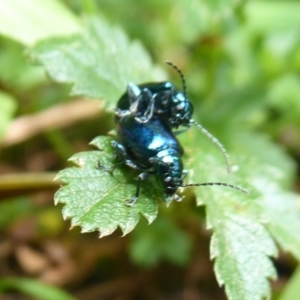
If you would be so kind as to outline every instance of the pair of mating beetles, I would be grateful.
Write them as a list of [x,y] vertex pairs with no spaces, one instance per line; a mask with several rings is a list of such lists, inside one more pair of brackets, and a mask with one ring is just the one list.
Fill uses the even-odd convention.
[[132,198],[127,200],[127,205],[133,205],[140,195],[140,188],[141,180],[145,180],[151,175],[156,175],[161,180],[164,190],[167,204],[174,199],[178,201],[182,199],[176,192],[179,187],[197,186],[218,185],[234,188],[243,192],[248,192],[240,187],[225,183],[216,182],[189,184],[183,184],[183,180],[187,173],[183,168],[182,158],[184,151],[175,135],[181,132],[176,130],[181,126],[188,128],[193,124],[199,128],[221,151],[225,157],[228,171],[230,171],[230,165],[228,156],[226,151],[220,142],[199,124],[192,119],[193,110],[193,106],[186,94],[186,86],[185,79],[180,69],[170,62],[165,62],[176,70],[182,79],[183,91],[177,90],[174,85],[170,82],[148,83],[137,85],[129,83],[127,87],[127,91],[123,94],[118,102],[115,112],[115,121],[117,125],[118,141],[113,141],[112,144],[120,161],[123,162],[130,167],[141,171],[138,177],[136,192]]

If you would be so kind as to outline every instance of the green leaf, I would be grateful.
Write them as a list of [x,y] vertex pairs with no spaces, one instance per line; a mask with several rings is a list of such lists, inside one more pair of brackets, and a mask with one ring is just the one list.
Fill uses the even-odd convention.
[[135,195],[136,187],[137,183],[134,179],[134,175],[129,173],[128,167],[121,169],[118,167],[112,173],[99,168],[98,164],[105,167],[109,167],[116,163],[112,148],[110,144],[111,138],[102,136],[95,139],[91,143],[100,150],[79,153],[73,156],[70,160],[78,165],[79,167],[68,168],[59,172],[57,178],[68,184],[62,187],[55,195],[55,203],[62,203],[66,205],[63,208],[63,218],[71,218],[71,226],[81,226],[83,232],[88,232],[98,230],[101,237],[110,234],[120,227],[124,235],[133,230],[142,215],[151,223],[156,218],[157,212],[157,200],[163,199],[163,191],[153,177],[146,182],[141,184],[141,195],[136,203],[131,207],[126,205],[125,201]]
[[[219,284],[225,284],[226,293],[229,299],[249,299],[257,300],[270,297],[270,286],[267,278],[276,278],[276,272],[272,263],[268,256],[276,254],[276,248],[270,237],[262,225],[252,218],[243,216],[230,217],[226,215],[226,209],[218,214],[218,219],[213,212],[212,214],[214,233],[211,242],[211,258],[216,258],[215,267],[216,274]],[[220,207],[214,207],[215,210]]]
[[236,143],[235,147],[239,152],[244,154],[248,162],[244,162],[240,164],[242,173],[240,178],[245,178],[250,185],[261,195],[259,199],[259,204],[267,224],[267,227],[272,235],[278,242],[282,248],[293,254],[299,261],[300,257],[300,236],[299,232],[300,224],[299,198],[297,194],[291,192],[287,192],[286,189],[290,189],[294,182],[296,170],[295,165],[291,158],[287,156],[283,150],[274,144],[265,135],[244,132],[239,134],[233,133],[234,138]]
[[162,72],[153,68],[149,56],[139,42],[130,42],[124,32],[118,28],[109,26],[102,20],[94,18],[85,19],[85,27],[84,32],[80,35],[76,35],[67,39],[52,39],[39,43],[31,52],[31,58],[44,65],[50,76],[56,81],[63,83],[69,83],[73,84],[71,92],[74,95],[82,95],[94,98],[102,98],[109,102],[111,109],[125,90],[128,82],[132,81],[137,83],[149,81],[155,78],[156,81],[163,78]]
[[215,260],[215,270],[219,284],[225,284],[226,293],[229,299],[260,299],[270,296],[270,288],[267,278],[276,278],[276,273],[271,261],[268,257],[277,255],[275,244],[262,224],[263,216],[260,208],[258,204],[259,199],[253,191],[248,197],[241,195],[237,191],[226,189],[220,190],[216,187],[214,190],[207,188],[204,192],[199,189],[195,191],[198,198],[198,204],[203,202],[206,206],[208,228],[213,229],[213,234],[211,242],[211,258]]
[[275,271],[268,256],[275,256],[277,252],[274,243],[265,228],[274,236],[283,248],[289,251],[300,260],[300,237],[299,233],[300,221],[300,212],[298,208],[298,195],[284,191],[290,187],[294,179],[295,170],[293,162],[285,153],[268,139],[260,134],[231,132],[236,155],[233,155],[235,162],[239,162],[230,175],[226,174],[223,158],[205,138],[200,140],[195,137],[196,131],[192,129],[180,138],[186,149],[188,149],[185,167],[189,169],[188,182],[222,182],[240,185],[249,189],[251,193],[247,196],[225,187],[209,187],[195,188],[198,204],[206,206],[208,228],[213,229],[213,235],[211,243],[211,257],[215,259],[215,269],[219,283],[225,285],[225,289],[229,299],[261,299],[270,296],[270,289],[267,278],[275,278]]
[[23,278],[2,278],[0,281],[0,292],[4,292],[12,289],[17,290],[36,299],[45,300],[58,300],[56,299],[65,300],[75,300],[76,298],[72,296],[68,293],[63,290],[35,280]]
[[184,137],[187,156],[185,168],[189,170],[187,182],[191,183],[220,182],[242,186],[249,189],[250,194],[248,195],[227,187],[218,186],[206,187],[195,187],[194,191],[197,196],[197,205],[206,205],[207,227],[213,231],[211,243],[211,258],[215,260],[215,272],[220,285],[225,285],[226,293],[229,299],[262,299],[270,296],[270,287],[268,279],[276,277],[276,273],[269,256],[275,256],[277,252],[275,244],[263,224],[268,220],[265,212],[261,205],[261,193],[253,184],[249,175],[252,169],[260,167],[261,163],[247,157],[247,160],[235,156],[235,160],[239,158],[240,162],[231,174],[227,175],[224,160],[212,144],[203,137],[201,141],[195,137],[196,131],[192,129],[186,134],[190,138]]
[[0,108],[1,106],[0,113],[0,140],[2,139],[8,125],[16,109],[16,100],[10,95],[6,93],[2,92],[0,92]]
[[[279,147],[272,142],[269,136],[265,134],[246,131],[239,131],[235,130],[230,132],[233,152],[237,156],[243,156],[248,158],[248,162],[253,161],[251,164],[241,165],[241,166],[245,173],[245,176],[250,176],[255,170],[261,170],[262,165],[266,167],[262,173],[256,172],[252,177],[254,181],[254,175],[258,179],[263,179],[265,178],[271,182],[275,181],[277,186],[281,189],[284,188],[291,188],[295,180],[296,170],[294,161]],[[267,168],[271,168],[274,172],[268,172]]]
[[26,2],[21,0],[11,0],[9,1],[0,1],[0,33],[25,45],[32,45],[39,40],[53,36],[69,35],[78,32],[80,29],[79,22],[71,12],[65,8],[63,4],[60,1],[52,0],[41,1],[37,0],[27,0]]
[[245,149],[248,149],[249,155],[253,155],[252,163],[248,166],[243,166],[244,172],[243,176],[247,176],[247,180],[251,186],[261,195],[259,202],[261,208],[267,222],[267,227],[272,235],[278,242],[282,248],[288,251],[298,259],[300,259],[300,236],[299,232],[300,224],[300,215],[298,195],[294,193],[285,190],[290,189],[294,182],[296,169],[293,162],[282,150],[273,144],[263,136],[258,134],[245,134],[244,138],[240,135],[236,136]]

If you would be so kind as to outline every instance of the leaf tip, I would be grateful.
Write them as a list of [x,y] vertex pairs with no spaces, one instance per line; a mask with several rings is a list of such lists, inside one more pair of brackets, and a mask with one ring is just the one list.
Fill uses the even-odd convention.
[[153,222],[156,218],[156,216],[151,216],[147,218],[147,219],[149,226],[152,222],[153,224]]
[[132,229],[130,230],[122,231],[123,235],[122,233],[121,237],[125,237],[126,235],[132,231]]
[[75,164],[80,167],[83,167],[85,165],[86,161],[86,159],[82,157],[78,157],[77,155],[74,155],[67,160]]
[[99,238],[101,238],[105,236],[107,236],[111,234],[112,234],[115,229],[100,230],[99,228]]
[[61,180],[61,172],[58,172],[53,179],[53,181]]

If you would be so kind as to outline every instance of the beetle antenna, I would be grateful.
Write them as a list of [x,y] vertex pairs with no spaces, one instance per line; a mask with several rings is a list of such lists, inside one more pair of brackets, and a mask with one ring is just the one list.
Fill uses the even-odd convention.
[[183,87],[183,92],[186,99],[187,91],[187,87],[185,78],[181,70],[176,65],[169,61],[165,61],[165,63],[169,65],[175,69],[179,75],[181,79]]
[[227,168],[227,172],[230,173],[231,169],[231,165],[230,161],[229,156],[225,148],[216,137],[215,137],[209,132],[200,124],[194,120],[192,119],[190,119],[190,123],[193,124],[198,127],[203,134],[219,148],[223,155],[226,161]]
[[239,191],[244,193],[249,194],[249,191],[245,189],[238,186],[221,182],[210,182],[206,183],[200,183],[196,184],[192,183],[190,184],[180,185],[180,187],[184,187],[201,186],[223,186],[238,190]]
[[[200,124],[195,121],[196,120],[190,119],[190,123],[193,124],[199,128],[204,135],[205,135],[219,148],[223,155],[226,161],[227,168],[227,172],[230,173],[231,169],[231,166],[229,156],[224,146],[220,143],[218,139],[216,138],[210,133]],[[180,75],[183,87],[183,92],[186,99],[187,91],[187,87],[185,78],[182,72],[176,65],[169,61],[165,61],[166,63],[167,64],[174,68],[178,73]]]

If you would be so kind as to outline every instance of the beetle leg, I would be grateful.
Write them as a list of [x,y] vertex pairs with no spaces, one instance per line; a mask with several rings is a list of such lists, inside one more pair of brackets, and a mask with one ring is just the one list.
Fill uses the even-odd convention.
[[150,177],[149,176],[153,174],[153,172],[144,172],[140,174],[139,173],[137,185],[136,192],[134,196],[127,200],[126,201],[126,205],[131,206],[136,202],[140,195],[140,189],[141,181],[146,179]]
[[121,118],[130,114],[131,113],[130,110],[122,110],[117,108],[115,111],[115,116]]
[[135,163],[133,161],[128,154],[125,148],[122,144],[117,142],[118,141],[112,141],[112,146],[115,150],[118,158],[123,161],[121,162],[124,163],[128,166],[134,169],[140,169],[140,167]]
[[[135,115],[135,116],[140,115],[145,112],[145,107],[151,101],[152,95],[151,91],[149,89],[145,88],[146,89],[143,89],[140,95],[136,99],[134,102],[130,101],[131,104],[130,105],[129,109],[131,113]],[[136,117],[136,120],[139,121],[140,117]]]
[[190,127],[186,127],[186,128],[179,130],[173,131],[174,135],[178,135],[182,133],[187,131],[189,128]]
[[126,162],[124,161],[122,161],[115,164],[109,167],[106,167],[100,164],[99,160],[97,163],[97,166],[95,166],[99,169],[103,170],[107,172],[112,173],[116,167],[117,166],[122,164]]
[[[147,97],[150,98],[149,104],[142,117],[135,117],[135,120],[140,123],[147,123],[152,117],[154,112],[156,96],[157,94],[152,95],[150,91],[148,89],[144,89],[143,92],[147,94]],[[143,99],[147,99],[148,98],[143,98]]]
[[114,171],[115,167],[121,164],[126,163],[126,157],[128,157],[127,153],[123,145],[115,141],[111,141],[113,142],[111,143],[113,147],[116,151],[116,155],[121,161],[116,163],[113,165],[109,167],[104,167],[106,166],[101,165],[99,161],[98,160],[97,165],[96,167],[103,170],[112,173],[110,172]]

